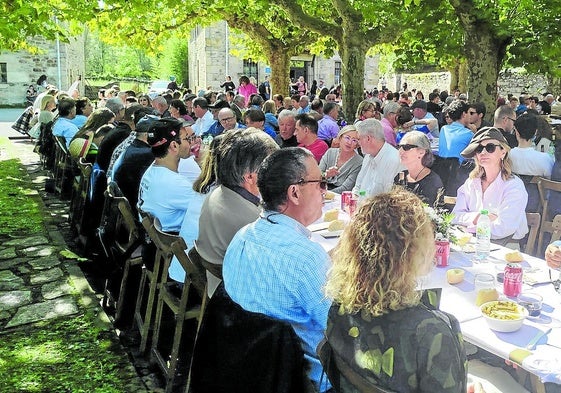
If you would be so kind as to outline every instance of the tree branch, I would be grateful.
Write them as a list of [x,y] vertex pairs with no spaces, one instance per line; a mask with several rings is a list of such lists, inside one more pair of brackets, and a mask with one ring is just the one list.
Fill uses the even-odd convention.
[[319,18],[314,17],[308,14],[293,0],[278,0],[276,4],[285,10],[290,16],[292,23],[293,23],[301,28],[306,28],[324,36],[327,31],[333,32],[330,35],[335,38],[336,41],[340,41],[340,39],[343,35],[343,28],[333,23],[327,22]]

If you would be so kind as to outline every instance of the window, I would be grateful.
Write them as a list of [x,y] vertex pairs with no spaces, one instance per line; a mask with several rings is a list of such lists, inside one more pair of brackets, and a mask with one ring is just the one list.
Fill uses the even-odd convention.
[[0,63],[0,83],[7,83],[7,63]]
[[335,63],[334,75],[334,79],[335,85],[337,85],[341,84],[341,62],[337,61]]
[[245,60],[244,58],[243,63],[243,74],[249,77],[254,77],[257,81],[258,79],[258,64],[250,59]]

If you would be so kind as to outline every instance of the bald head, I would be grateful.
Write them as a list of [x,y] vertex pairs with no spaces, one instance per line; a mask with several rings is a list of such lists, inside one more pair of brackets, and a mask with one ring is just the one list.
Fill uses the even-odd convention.
[[235,114],[234,113],[230,108],[222,108],[218,113],[217,117],[220,124],[224,127],[225,131],[230,130],[236,128],[237,123]]

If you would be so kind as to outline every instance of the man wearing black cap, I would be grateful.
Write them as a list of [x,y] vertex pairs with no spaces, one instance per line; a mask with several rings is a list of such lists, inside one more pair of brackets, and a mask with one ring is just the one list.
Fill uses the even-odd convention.
[[180,158],[187,158],[191,154],[190,149],[195,137],[190,127],[184,127],[181,121],[171,118],[166,118],[154,122],[149,128],[147,140],[155,157],[155,161],[147,169],[141,179],[138,200],[138,210],[149,213],[158,218],[162,226],[162,230],[166,232],[179,232],[185,213],[194,194],[191,181],[178,173],[178,166]]
[[427,112],[427,103],[423,100],[416,100],[411,106],[413,117],[411,121],[404,124],[405,128],[412,127],[413,130],[417,130],[425,133],[426,134],[430,134],[434,137],[439,137],[438,120],[429,112]]

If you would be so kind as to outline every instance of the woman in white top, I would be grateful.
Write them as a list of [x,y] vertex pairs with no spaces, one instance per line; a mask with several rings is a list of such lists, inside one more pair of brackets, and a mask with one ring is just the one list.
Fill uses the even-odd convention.
[[483,127],[474,136],[471,142],[460,154],[466,158],[475,158],[475,167],[463,185],[458,189],[456,205],[453,210],[455,223],[463,225],[471,232],[475,232],[481,209],[488,209],[491,222],[491,238],[496,240],[511,236],[515,239],[522,239],[528,230],[525,212],[528,196],[522,180],[512,174],[512,164],[508,154],[510,150],[506,140],[500,131],[493,127]]

